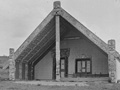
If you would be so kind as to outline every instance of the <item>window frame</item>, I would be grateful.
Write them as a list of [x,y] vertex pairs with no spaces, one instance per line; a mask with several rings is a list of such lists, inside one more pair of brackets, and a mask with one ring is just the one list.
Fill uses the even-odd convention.
[[[75,61],[75,73],[78,74],[92,74],[92,62],[91,58],[77,58]],[[82,61],[85,61],[85,72],[78,72],[78,63],[80,60],[82,64]],[[87,65],[87,61],[90,61],[90,72],[86,72],[87,68],[86,63]],[[81,65],[81,67],[82,67],[82,66]]]

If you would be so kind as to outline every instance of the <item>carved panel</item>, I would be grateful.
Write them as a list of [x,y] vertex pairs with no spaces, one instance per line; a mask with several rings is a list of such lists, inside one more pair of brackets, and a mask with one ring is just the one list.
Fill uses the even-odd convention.
[[[68,48],[64,48],[66,49],[60,49],[60,57],[69,57],[70,53],[70,49]],[[55,50],[54,48],[51,52],[52,59],[53,58],[55,58],[56,52],[55,54]]]
[[111,82],[116,82],[116,61],[114,56],[112,55],[108,55],[108,65],[109,71],[109,75]]
[[14,50],[15,49],[11,48],[10,49],[9,62],[9,80],[15,80],[15,67],[14,54]]

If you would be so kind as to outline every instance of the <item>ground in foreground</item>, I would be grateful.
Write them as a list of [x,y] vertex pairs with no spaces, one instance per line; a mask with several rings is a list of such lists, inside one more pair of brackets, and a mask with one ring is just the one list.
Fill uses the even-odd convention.
[[21,83],[17,83],[10,81],[0,81],[0,90],[120,90],[120,84],[116,84],[104,82],[83,82],[87,84],[88,85],[82,86],[84,85],[80,86],[75,85],[73,86],[56,86],[50,85],[52,86],[48,85],[42,85],[38,84],[34,85]]

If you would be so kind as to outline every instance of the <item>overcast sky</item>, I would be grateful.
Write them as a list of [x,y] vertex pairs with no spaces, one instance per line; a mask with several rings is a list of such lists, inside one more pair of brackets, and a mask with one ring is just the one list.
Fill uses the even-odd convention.
[[[49,13],[53,8],[53,2],[56,0],[0,0],[0,55],[8,55],[9,52],[9,48],[15,48],[15,50],[17,49],[30,34],[42,21]],[[115,39],[116,41],[116,48],[119,53],[120,51],[120,1],[118,0],[60,0],[61,2],[61,6],[74,17],[78,20],[94,33],[107,43],[108,40],[111,39]]]

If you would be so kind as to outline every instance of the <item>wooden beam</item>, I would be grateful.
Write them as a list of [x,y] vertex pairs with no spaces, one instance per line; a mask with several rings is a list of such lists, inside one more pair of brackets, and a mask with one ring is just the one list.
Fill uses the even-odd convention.
[[60,18],[57,14],[55,18],[56,22],[56,81],[59,81],[60,79]]

